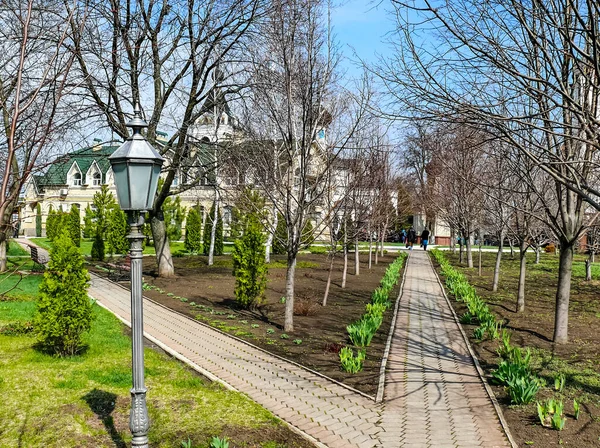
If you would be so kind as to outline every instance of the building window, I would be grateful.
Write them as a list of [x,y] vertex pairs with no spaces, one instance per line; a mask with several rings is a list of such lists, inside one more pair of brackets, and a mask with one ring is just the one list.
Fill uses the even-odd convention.
[[82,177],[81,173],[74,173],[73,178],[73,186],[81,186],[82,184]]
[[93,186],[100,186],[101,184],[101,175],[99,172],[95,172],[93,176],[92,183]]

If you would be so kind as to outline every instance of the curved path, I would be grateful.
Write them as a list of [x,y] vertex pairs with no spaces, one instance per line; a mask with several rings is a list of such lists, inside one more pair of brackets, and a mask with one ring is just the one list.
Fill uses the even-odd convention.
[[[384,401],[380,403],[295,364],[267,353],[253,346],[168,309],[148,299],[144,300],[144,328],[146,337],[210,378],[243,393],[304,434],[318,446],[335,448],[408,447],[444,448],[481,447],[511,447],[497,413],[477,371],[472,358],[426,253],[414,250],[408,260],[385,377]],[[130,296],[128,290],[93,275],[89,294],[124,322],[129,325]]]

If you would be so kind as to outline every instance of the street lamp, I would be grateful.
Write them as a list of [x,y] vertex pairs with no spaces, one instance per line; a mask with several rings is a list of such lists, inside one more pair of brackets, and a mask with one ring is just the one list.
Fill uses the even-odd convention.
[[133,436],[132,447],[147,448],[149,423],[146,401],[146,389],[144,383],[143,328],[142,279],[142,242],[144,238],[141,228],[144,221],[143,212],[152,208],[162,164],[164,160],[140,132],[147,124],[141,117],[139,105],[134,107],[134,118],[126,125],[132,128],[134,134],[122,144],[109,158],[113,171],[118,201],[121,209],[127,212],[131,232],[128,236],[130,240],[131,306],[132,346],[132,370],[133,386],[131,390],[132,402],[130,417],[130,429]]

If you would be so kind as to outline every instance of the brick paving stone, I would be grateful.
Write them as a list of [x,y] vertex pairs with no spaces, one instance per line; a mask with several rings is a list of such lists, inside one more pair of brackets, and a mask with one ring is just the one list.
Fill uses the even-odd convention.
[[[380,448],[425,447],[430,448],[509,447],[494,408],[478,375],[461,334],[441,290],[426,253],[416,250],[411,253],[406,271],[404,290],[399,307],[385,377],[384,402],[380,404],[298,366],[282,360],[146,299],[144,303],[145,333],[264,406],[280,418],[295,426],[323,444],[332,448]],[[129,318],[129,291],[94,275],[89,292],[100,304],[128,322]]]

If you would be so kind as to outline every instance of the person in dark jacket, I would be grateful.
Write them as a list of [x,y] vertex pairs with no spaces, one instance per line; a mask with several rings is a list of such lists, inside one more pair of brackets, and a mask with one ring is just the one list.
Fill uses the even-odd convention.
[[422,231],[421,236],[421,245],[425,251],[427,250],[428,240],[429,242],[430,231],[426,228]]
[[409,250],[412,250],[413,246],[413,245],[416,241],[416,233],[413,227],[410,227],[410,228],[407,233],[407,248],[408,246]]

